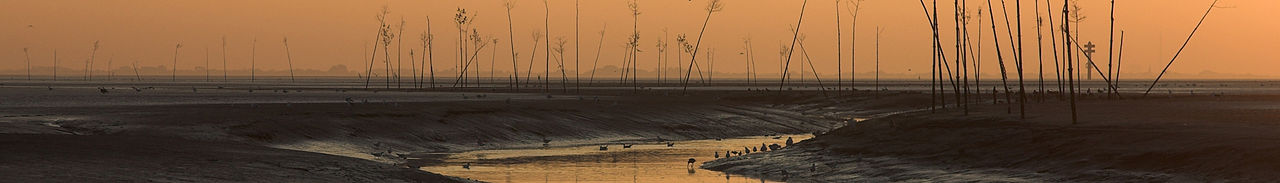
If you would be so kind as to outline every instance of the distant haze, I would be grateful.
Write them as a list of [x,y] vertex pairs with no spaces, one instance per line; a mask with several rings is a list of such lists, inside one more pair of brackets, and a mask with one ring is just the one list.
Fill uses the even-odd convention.
[[[487,76],[492,54],[500,77],[512,69],[506,12],[500,0],[393,0],[389,1],[317,0],[5,0],[0,3],[0,75],[25,75],[24,46],[31,49],[32,67],[47,75],[55,48],[58,52],[60,75],[79,76],[95,39],[102,42],[93,69],[106,71],[108,59],[114,59],[113,69],[122,69],[137,60],[141,67],[173,69],[174,44],[183,43],[177,62],[182,74],[202,74],[208,47],[211,68],[220,73],[222,66],[221,37],[226,36],[228,68],[235,75],[248,74],[252,40],[257,38],[257,68],[270,75],[286,74],[287,64],[282,38],[288,36],[295,67],[309,75],[353,75],[365,72],[378,24],[374,17],[384,4],[392,8],[389,20],[398,34],[401,16],[406,22],[402,49],[392,44],[391,61],[394,65],[401,49],[407,76],[411,49],[417,58],[423,55],[419,34],[426,30],[426,17],[430,15],[434,35],[434,65],[439,72],[455,69],[457,26],[451,21],[458,7],[478,14],[475,26],[481,35],[500,40],[479,54],[480,68]],[[1280,78],[1280,39],[1279,0],[1232,0],[1219,2],[1224,8],[1215,8],[1171,70],[1174,78]],[[802,0],[727,0],[725,10],[712,15],[697,62],[706,62],[707,48],[714,48],[715,72],[744,73],[743,38],[750,34],[762,77],[775,78],[779,70],[779,46],[790,46],[792,36],[788,30],[796,24]],[[887,77],[910,78],[929,74],[931,32],[918,0],[866,0],[857,22],[856,61],[859,79],[875,70],[875,27],[886,28],[880,43],[881,68]],[[1130,78],[1151,77],[1166,64],[1191,31],[1212,0],[1122,0],[1116,2],[1116,39],[1122,30],[1127,31],[1123,68]],[[581,56],[581,71],[589,71],[595,58],[600,28],[608,24],[600,65],[621,65],[624,40],[632,30],[632,16],[624,0],[581,0],[580,51],[575,50],[574,0],[551,0],[550,5],[550,37],[567,39],[566,66],[572,72],[576,58]],[[657,42],[660,38],[670,41],[670,69],[676,67],[675,34],[685,33],[695,42],[704,19],[706,0],[641,0],[638,30],[641,37],[640,69],[651,71],[657,67]],[[849,72],[852,17],[846,11],[847,2],[842,1],[837,9],[835,0],[809,0],[801,29],[807,51],[823,77],[836,77],[836,13],[840,12],[844,43],[844,72]],[[531,32],[543,30],[544,4],[539,0],[519,0],[512,12],[516,53],[522,70],[527,68],[533,47]],[[1081,5],[1087,18],[1081,23],[1081,40],[1097,44],[1096,62],[1106,68],[1109,1],[1085,0]],[[971,13],[984,8],[982,17],[975,16],[969,28],[972,38],[982,37],[982,75],[997,77],[999,73],[985,0],[968,0]],[[1027,77],[1039,71],[1036,47],[1035,1],[1022,1],[1023,25]],[[943,44],[949,57],[955,58],[952,1],[938,1]],[[1047,26],[1044,41],[1046,77],[1053,77],[1053,60]],[[542,72],[545,44],[538,43],[534,74]],[[1053,0],[1054,23],[1061,23],[1061,0]],[[790,72],[798,72],[803,55],[796,49]],[[1000,36],[1005,36],[1004,17],[996,13]],[[1000,44],[1008,57],[1009,37],[1000,37]],[[679,62],[686,68],[690,58],[686,53]],[[1006,1],[1009,13],[1014,11],[1014,1]],[[1005,57],[1010,72],[1014,72],[1011,58]],[[380,70],[384,65],[380,61],[373,69]],[[1046,16],[1044,4],[1038,10]],[[998,10],[1000,1],[992,1]]]

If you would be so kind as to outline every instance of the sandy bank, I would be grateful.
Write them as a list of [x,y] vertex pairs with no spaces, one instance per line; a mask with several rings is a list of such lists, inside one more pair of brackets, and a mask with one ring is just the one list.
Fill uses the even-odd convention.
[[896,115],[865,121],[856,125],[835,130],[785,150],[709,162],[703,168],[797,182],[900,181],[957,182],[982,181],[1043,182],[1073,181],[1096,182],[1264,181],[1280,178],[1274,174],[1280,167],[1280,135],[1280,97],[1270,95],[1216,97],[1203,95],[1116,101],[1088,98],[1080,103],[1081,124],[1070,125],[1066,102],[1052,102],[1028,105],[1028,119],[1018,120],[1016,107],[1013,114],[1006,114],[1006,105],[974,105],[973,113],[967,116],[955,109],[933,114],[926,112]]
[[271,148],[244,144],[193,141],[159,137],[100,135],[28,135],[0,134],[0,170],[5,182],[465,182],[450,177],[353,158],[316,153]]

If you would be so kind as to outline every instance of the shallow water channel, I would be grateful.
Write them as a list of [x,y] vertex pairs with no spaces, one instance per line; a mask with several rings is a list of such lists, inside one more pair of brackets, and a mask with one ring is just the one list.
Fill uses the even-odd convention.
[[[421,170],[447,175],[489,182],[736,182],[773,182],[748,177],[697,168],[705,161],[712,160],[717,152],[723,157],[726,151],[743,151],[743,148],[760,147],[762,143],[783,145],[789,136],[796,142],[814,137],[807,134],[803,135],[757,136],[718,140],[704,140],[676,141],[671,148],[664,143],[635,144],[630,148],[624,148],[619,144],[608,145],[608,150],[601,151],[599,145],[526,149],[508,149],[471,151],[440,156],[438,163],[422,166]],[[689,158],[694,158],[698,161],[690,167],[687,162]],[[470,168],[462,167],[470,162]]]

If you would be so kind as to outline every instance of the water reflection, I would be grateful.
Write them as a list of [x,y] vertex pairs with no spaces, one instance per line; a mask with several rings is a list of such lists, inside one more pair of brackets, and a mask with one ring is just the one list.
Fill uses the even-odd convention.
[[717,140],[678,141],[673,144],[659,143],[650,143],[636,144],[629,148],[614,146],[605,151],[600,151],[600,146],[594,145],[567,147],[530,149],[483,150],[444,155],[439,159],[421,168],[426,171],[489,182],[771,182],[753,178],[696,168],[704,162],[713,159],[713,154],[734,151],[745,153],[743,149],[758,148],[763,144],[784,144],[789,137],[798,140],[809,139],[813,135],[785,135],[783,136],[763,136]]

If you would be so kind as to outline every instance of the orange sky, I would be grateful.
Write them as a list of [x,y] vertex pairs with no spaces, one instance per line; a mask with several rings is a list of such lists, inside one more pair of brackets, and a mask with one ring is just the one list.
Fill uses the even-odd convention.
[[[178,69],[189,70],[204,65],[205,47],[209,48],[215,69],[221,69],[221,36],[227,36],[229,70],[245,70],[249,67],[251,39],[257,37],[257,68],[279,71],[288,67],[281,38],[288,35],[296,69],[326,70],[339,63],[363,72],[377,24],[373,16],[384,5],[390,5],[394,24],[402,16],[406,22],[404,48],[406,62],[409,49],[421,51],[418,35],[426,29],[424,17],[431,15],[435,39],[435,66],[442,72],[454,68],[456,29],[451,17],[459,7],[478,13],[477,26],[481,34],[500,38],[496,53],[499,72],[511,70],[506,16],[501,0],[117,0],[4,0],[0,6],[0,73],[24,74],[23,46],[31,48],[32,67],[51,67],[52,50],[57,48],[61,68],[81,70],[94,40],[103,42],[95,69],[106,70],[106,61],[113,58],[117,68],[137,59],[142,66],[172,65],[173,46],[182,43]],[[1193,74],[1173,76],[1187,78],[1206,71],[1239,74],[1233,77],[1266,78],[1280,77],[1280,56],[1271,52],[1280,49],[1280,21],[1270,20],[1279,17],[1280,0],[1233,0],[1221,2],[1230,8],[1215,9],[1170,71]],[[794,25],[800,9],[800,0],[728,0],[726,9],[712,16],[702,48],[715,48],[716,72],[743,73],[742,38],[751,34],[761,73],[778,73],[779,46],[792,41],[787,27]],[[875,27],[885,27],[881,44],[881,70],[901,77],[928,76],[930,31],[917,0],[866,0],[857,26],[857,73],[872,72],[874,64]],[[1146,71],[1158,72],[1177,49],[1203,13],[1210,0],[1118,0],[1116,29],[1127,31],[1124,68],[1135,77],[1148,77]],[[669,36],[673,46],[677,32],[695,36],[703,19],[706,0],[640,0],[641,69],[652,70],[655,66],[657,39]],[[595,55],[600,28],[609,23],[600,65],[621,65],[624,37],[631,31],[632,21],[624,0],[585,0],[581,2],[581,66],[588,70]],[[821,73],[828,75],[836,72],[836,10],[840,11],[846,47],[850,47],[851,18],[843,1],[837,9],[835,0],[810,0],[801,32],[807,37],[805,46]],[[516,49],[520,54],[521,69],[526,68],[532,46],[531,31],[543,29],[543,0],[518,0],[513,13]],[[1098,61],[1105,61],[1108,1],[1084,0],[1081,5],[1089,18],[1082,22],[1082,40],[1098,43]],[[568,39],[566,60],[575,61],[574,0],[551,0],[550,36]],[[983,75],[998,74],[989,21],[984,17],[980,33],[977,24],[970,27],[972,36],[983,35]],[[1036,46],[1034,1],[1023,1],[1025,46]],[[954,43],[950,1],[940,2],[944,47]],[[1035,49],[1026,49],[1029,75],[1036,72]],[[489,49],[480,54],[483,70],[489,70]],[[986,1],[970,0],[968,7],[985,9]],[[537,56],[540,64],[545,47],[540,46]],[[1051,51],[1045,34],[1045,51]],[[1008,1],[1009,11],[1013,11],[1013,1]],[[1046,63],[1052,63],[1052,56],[1046,56]],[[1052,76],[1052,64],[1045,67]],[[1058,11],[1061,1],[1053,0]],[[393,63],[397,48],[392,46]],[[1001,40],[1006,49],[1008,39]]]

